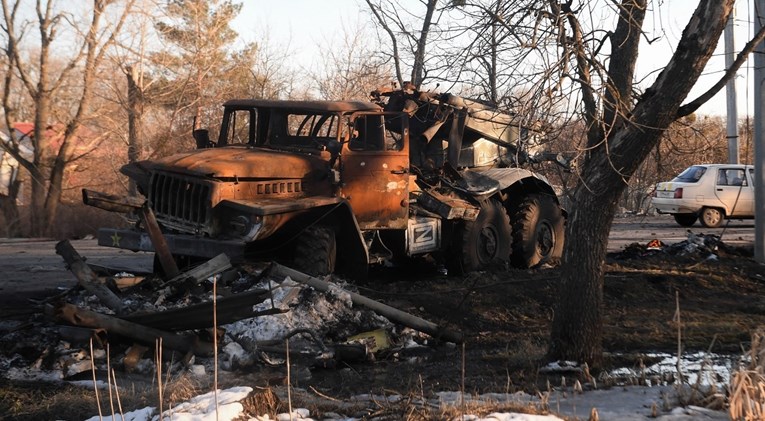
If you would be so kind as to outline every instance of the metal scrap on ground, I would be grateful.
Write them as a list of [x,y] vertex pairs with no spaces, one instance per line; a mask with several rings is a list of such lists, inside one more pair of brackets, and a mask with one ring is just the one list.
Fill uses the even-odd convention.
[[[93,272],[68,241],[57,244],[57,249],[81,285],[49,299],[45,306],[46,313],[57,325],[35,330],[47,338],[38,341],[41,347],[68,349],[54,343],[58,340],[71,342],[73,349],[82,346],[82,355],[87,355],[87,344],[93,338],[98,348],[110,343],[113,361],[123,361],[125,371],[139,370],[152,364],[146,353],[160,342],[165,349],[178,352],[184,364],[200,363],[213,354],[213,333],[219,336],[219,358],[227,362],[224,366],[231,369],[260,360],[267,364],[274,362],[265,353],[284,353],[284,338],[297,336],[289,345],[308,358],[309,365],[326,368],[337,366],[336,361],[373,361],[377,352],[394,352],[412,344],[412,328],[444,341],[459,342],[463,337],[458,333],[350,291],[348,287],[326,279],[319,279],[277,264],[264,264],[260,266],[232,267],[227,257],[222,254],[169,280],[150,275],[142,278],[126,273],[119,274],[131,280],[120,289],[117,275],[102,277]],[[29,362],[41,369],[57,370],[63,366],[69,367],[57,376],[65,378],[90,369],[90,364],[65,364],[54,359],[40,366],[40,362]],[[61,361],[70,359],[71,351],[61,351]],[[217,296],[214,304],[212,298],[214,282]],[[17,360],[18,369],[30,369]],[[214,326],[214,313],[218,324]]]

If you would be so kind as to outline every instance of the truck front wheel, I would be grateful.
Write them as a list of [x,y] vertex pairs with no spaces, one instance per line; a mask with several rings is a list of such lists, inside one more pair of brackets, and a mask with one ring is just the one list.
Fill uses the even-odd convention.
[[543,194],[530,194],[512,208],[511,216],[513,223],[513,235],[511,261],[514,266],[522,268],[534,267],[560,258],[562,253],[564,234],[564,220],[559,206],[551,196]]
[[327,226],[315,225],[307,228],[296,238],[294,261],[295,269],[299,270],[307,274],[315,276],[320,275],[326,275],[334,272],[336,259],[336,244],[335,231]]
[[501,203],[495,200],[489,200],[483,204],[475,221],[466,221],[457,229],[452,246],[452,253],[447,263],[451,272],[462,273],[485,269],[487,265],[505,262],[509,258],[510,252],[511,233],[508,215]]

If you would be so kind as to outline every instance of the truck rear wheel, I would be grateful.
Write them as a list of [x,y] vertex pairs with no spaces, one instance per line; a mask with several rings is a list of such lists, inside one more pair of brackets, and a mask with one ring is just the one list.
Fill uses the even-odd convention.
[[495,200],[489,200],[483,204],[475,221],[465,221],[463,225],[456,230],[452,247],[452,253],[447,263],[449,270],[458,273],[462,273],[484,269],[491,264],[506,262],[510,256],[511,230],[508,216],[502,204]]
[[326,275],[334,272],[336,260],[336,246],[335,231],[327,226],[315,225],[307,228],[300,234],[296,240],[295,246],[294,265],[296,269],[313,276],[322,275]]
[[564,232],[564,220],[559,205],[551,196],[543,194],[530,194],[512,208],[511,216],[513,223],[512,227],[513,235],[511,261],[514,266],[522,268],[529,268],[559,259],[562,255]]

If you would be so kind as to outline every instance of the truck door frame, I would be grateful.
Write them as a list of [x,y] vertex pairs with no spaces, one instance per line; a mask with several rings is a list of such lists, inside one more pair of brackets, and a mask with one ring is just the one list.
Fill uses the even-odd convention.
[[[409,162],[409,138],[408,117],[405,113],[364,111],[352,113],[349,117],[349,132],[342,155],[341,180],[341,195],[349,201],[361,229],[406,229],[408,220],[409,186],[410,169]],[[366,133],[355,133],[357,129],[356,122],[361,118],[366,118],[379,116],[382,123],[381,132],[376,134],[382,136],[377,145],[372,144],[373,136]],[[396,128],[391,130],[390,124],[397,124]],[[360,144],[354,144],[354,139],[359,139]],[[365,124],[365,130],[369,130],[369,126]]]

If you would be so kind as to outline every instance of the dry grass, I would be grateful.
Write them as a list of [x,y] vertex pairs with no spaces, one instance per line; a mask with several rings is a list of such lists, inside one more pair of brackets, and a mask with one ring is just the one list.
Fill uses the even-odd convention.
[[749,352],[750,361],[748,366],[742,368],[733,374],[730,387],[729,412],[731,420],[760,420],[765,419],[765,328],[761,328],[752,334],[751,350]]
[[[0,380],[0,420],[25,420],[86,419],[98,413],[95,397],[92,389],[67,384],[27,381],[14,381]],[[123,407],[130,410],[146,406],[157,398],[153,390],[136,389],[130,388],[121,390],[121,400]]]
[[272,388],[269,387],[265,388],[257,388],[244,400],[242,402],[244,409],[249,415],[267,415],[270,417],[275,418],[280,411],[283,405],[279,398],[274,392]]

